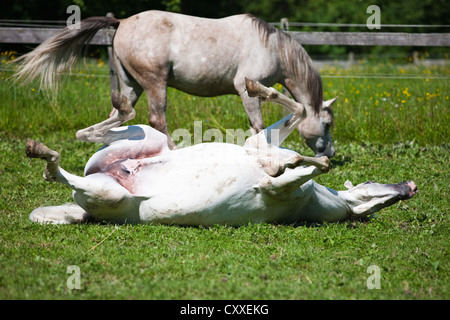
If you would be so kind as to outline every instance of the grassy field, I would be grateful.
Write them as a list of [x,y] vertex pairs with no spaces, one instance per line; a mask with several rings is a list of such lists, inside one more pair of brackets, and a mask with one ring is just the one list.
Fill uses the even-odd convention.
[[[223,226],[191,228],[166,226],[95,224],[60,226],[32,224],[28,219],[29,212],[39,206],[60,204],[71,201],[71,192],[67,187],[42,180],[43,162],[26,159],[24,151],[26,138],[36,139],[61,153],[61,166],[71,173],[82,175],[85,161],[101,146],[75,141],[75,131],[105,119],[110,110],[108,70],[101,60],[63,81],[57,98],[48,99],[35,84],[20,87],[7,80],[11,73],[2,69],[0,76],[0,266],[0,299],[396,299],[449,299],[449,161],[450,84],[447,79],[439,79],[436,75],[449,75],[449,67],[422,67],[361,63],[349,69],[326,67],[322,69],[325,98],[340,97],[334,109],[336,123],[332,133],[337,153],[330,173],[317,178],[318,183],[340,190],[347,179],[355,184],[370,180],[386,183],[414,180],[420,191],[416,197],[383,210],[370,220],[317,226],[298,226],[259,224],[235,228]],[[169,132],[181,127],[194,132],[194,121],[202,120],[202,129],[248,129],[248,120],[238,98],[231,96],[204,99],[169,90],[168,109]],[[266,124],[279,120],[283,113],[280,106],[263,104],[263,113]],[[284,145],[306,155],[313,155],[295,131]],[[80,269],[80,289],[69,289],[67,282],[71,275],[67,270],[73,264]],[[380,289],[369,289],[367,283],[371,275],[367,268],[374,265],[380,268]],[[142,96],[137,106],[137,117],[130,124],[147,123],[146,97]],[[11,54],[3,54],[3,67]],[[386,74],[394,74],[403,78],[391,78]]]

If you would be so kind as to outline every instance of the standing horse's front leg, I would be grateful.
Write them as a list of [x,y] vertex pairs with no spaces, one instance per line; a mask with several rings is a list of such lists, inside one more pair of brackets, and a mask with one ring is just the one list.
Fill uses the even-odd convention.
[[249,119],[251,130],[252,136],[257,134],[264,129],[264,124],[261,112],[261,99],[257,96],[249,96],[246,84],[244,75],[240,75],[235,77],[234,83],[234,87],[236,91],[240,97],[245,110],[247,115]]
[[245,110],[249,119],[252,134],[255,135],[264,129],[264,124],[261,112],[260,99],[259,97],[250,97],[245,90],[245,92],[241,93],[240,96]]

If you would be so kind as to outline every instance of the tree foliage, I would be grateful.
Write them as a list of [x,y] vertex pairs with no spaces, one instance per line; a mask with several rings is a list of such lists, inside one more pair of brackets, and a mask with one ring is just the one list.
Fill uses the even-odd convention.
[[316,22],[365,23],[368,17],[366,10],[369,5],[376,4],[381,8],[382,24],[449,24],[450,1],[442,0],[400,0],[396,1],[382,0],[373,1],[361,0],[242,0],[116,0],[98,0],[94,1],[84,0],[17,0],[13,1],[3,1],[0,5],[0,19],[27,19],[38,20],[49,19],[54,20],[67,18],[66,8],[72,4],[78,5],[81,9],[83,17],[98,15],[104,15],[108,12],[113,12],[118,18],[124,18],[139,12],[152,9],[174,11],[199,16],[217,18],[239,13],[249,12],[267,21],[275,22],[286,16],[290,21]]

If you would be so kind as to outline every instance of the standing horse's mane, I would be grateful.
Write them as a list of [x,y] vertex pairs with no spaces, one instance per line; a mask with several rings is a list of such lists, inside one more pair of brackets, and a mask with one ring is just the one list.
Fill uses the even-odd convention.
[[313,65],[309,56],[302,46],[293,38],[288,34],[276,28],[272,25],[262,20],[251,14],[246,14],[246,16],[252,20],[254,27],[258,29],[262,42],[266,47],[268,44],[269,38],[272,33],[277,33],[279,55],[284,69],[293,73],[296,82],[303,87],[305,93],[309,94],[310,101],[303,102],[309,104],[313,107],[315,114],[319,112],[322,106],[323,100],[322,81],[319,73]]
[[309,101],[301,101],[312,106],[316,114],[319,113],[323,103],[323,98],[322,81],[319,73],[313,64],[311,59],[300,43],[288,34],[280,30],[277,30],[279,55],[283,65],[283,69],[288,70],[294,74],[295,81],[303,88],[303,92],[309,95]]
[[274,34],[277,30],[274,26],[262,20],[251,14],[246,14],[247,18],[250,18],[255,28],[257,28],[261,37],[261,41],[266,47],[268,44],[269,37],[273,32]]

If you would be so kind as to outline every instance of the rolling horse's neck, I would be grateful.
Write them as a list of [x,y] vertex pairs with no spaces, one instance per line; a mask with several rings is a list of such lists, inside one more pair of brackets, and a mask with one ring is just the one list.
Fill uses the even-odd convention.
[[318,184],[312,180],[299,188],[304,192],[309,192],[309,198],[304,207],[302,208],[300,213],[305,220],[318,222],[321,221],[326,221],[333,222],[343,220],[352,215],[352,212],[341,192],[323,186]]

